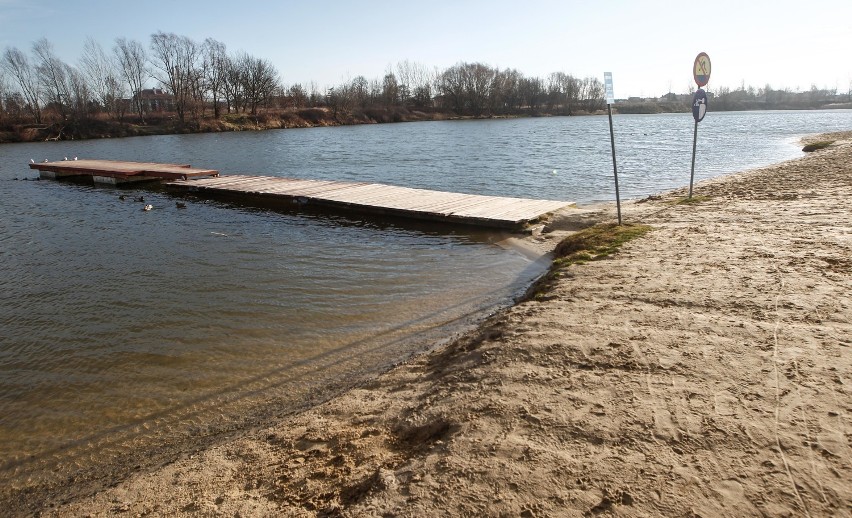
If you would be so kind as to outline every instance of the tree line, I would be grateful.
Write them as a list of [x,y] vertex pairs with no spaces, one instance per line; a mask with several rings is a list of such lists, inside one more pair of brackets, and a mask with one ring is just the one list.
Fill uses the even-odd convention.
[[[546,79],[525,76],[515,69],[498,69],[485,64],[461,62],[444,70],[429,68],[406,60],[388,69],[382,79],[369,81],[361,75],[330,88],[326,104],[333,109],[355,110],[359,109],[403,107],[416,110],[439,110],[461,116],[496,116],[544,113],[569,115],[580,112],[592,113],[604,107],[604,87],[599,79],[590,77],[581,79],[562,72],[551,73]],[[306,100],[301,85],[296,85],[290,89],[291,96],[297,102]],[[314,105],[319,105],[312,95],[307,101]]]
[[559,71],[544,78],[527,77],[515,69],[498,69],[485,64],[461,62],[443,70],[405,61],[389,68],[382,78],[369,80],[362,75],[322,89],[314,82],[284,85],[271,61],[242,52],[229,52],[225,44],[212,38],[200,42],[174,33],[153,33],[147,45],[135,40],[119,37],[107,49],[91,38],[87,38],[78,62],[70,65],[59,58],[52,43],[45,38],[37,40],[27,52],[15,47],[5,48],[0,59],[0,126],[14,124],[58,125],[72,131],[95,119],[144,123],[152,108],[143,96],[144,92],[163,92],[168,99],[167,108],[181,125],[197,124],[203,118],[219,119],[224,114],[242,113],[256,116],[261,111],[324,107],[334,113],[398,108],[476,117],[534,113],[572,114],[603,109],[603,84],[596,78],[577,78]]
[[[595,77],[580,78],[558,71],[543,77],[529,77],[512,68],[500,69],[481,63],[460,62],[445,69],[404,61],[388,67],[382,77],[369,79],[361,75],[321,88],[314,82],[285,85],[271,61],[242,52],[229,52],[225,44],[210,37],[201,42],[172,33],[156,32],[146,44],[119,36],[108,49],[89,37],[76,64],[62,62],[49,39],[38,39],[27,52],[15,47],[6,47],[0,56],[0,142],[4,129],[29,125],[52,128],[56,139],[86,134],[85,128],[102,121],[141,124],[156,116],[162,121],[165,113],[179,128],[199,129],[202,121],[217,121],[225,114],[241,114],[255,119],[278,115],[282,121],[295,110],[313,123],[345,123],[349,121],[376,121],[417,120],[419,115],[492,116],[595,113],[605,107],[603,83]],[[738,89],[720,88],[710,91],[713,110],[793,108],[812,108],[838,102],[837,92],[814,87],[804,93],[742,86]],[[669,93],[658,99],[633,99],[615,104],[619,112],[690,111],[691,94]]]
[[197,120],[210,110],[217,119],[222,111],[257,113],[280,87],[278,72],[268,60],[255,57],[243,52],[228,53],[224,44],[211,38],[200,42],[172,33],[152,33],[148,47],[135,40],[117,37],[108,51],[91,38],[86,40],[81,57],[75,66],[59,59],[52,44],[44,37],[33,44],[29,54],[15,47],[5,48],[0,59],[0,123],[12,121],[18,122],[80,124],[99,114],[120,121],[131,113],[143,121],[147,112],[142,93],[151,85],[168,93],[170,106],[180,123]]

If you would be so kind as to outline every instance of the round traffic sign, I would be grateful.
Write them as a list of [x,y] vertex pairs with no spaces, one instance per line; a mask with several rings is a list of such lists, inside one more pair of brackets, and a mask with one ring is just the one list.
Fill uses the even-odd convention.
[[701,51],[695,59],[693,69],[694,79],[698,87],[704,87],[709,81],[711,70],[711,64],[710,59],[707,53]]
[[694,95],[692,107],[693,115],[696,123],[701,121],[704,117],[706,113],[707,107],[707,97],[705,92],[703,89],[699,88]]

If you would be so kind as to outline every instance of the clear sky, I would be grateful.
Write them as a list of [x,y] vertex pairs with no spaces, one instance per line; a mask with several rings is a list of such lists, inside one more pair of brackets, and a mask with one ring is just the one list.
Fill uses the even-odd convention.
[[316,81],[322,88],[361,74],[369,79],[380,78],[390,66],[405,60],[443,69],[461,61],[480,62],[499,68],[514,68],[528,76],[544,77],[559,70],[578,77],[595,76],[602,80],[604,71],[613,72],[615,97],[658,96],[670,91],[684,94],[692,83],[693,58],[703,50],[713,60],[709,88],[770,85],[774,88],[809,89],[812,85],[848,92],[852,86],[852,0],[718,0],[702,2],[673,1],[507,0],[401,0],[251,1],[141,0],[129,3],[118,0],[0,0],[0,49],[13,45],[28,52],[33,42],[46,36],[66,63],[77,64],[87,35],[110,49],[116,37],[134,39],[148,47],[152,32],[173,32],[202,42],[208,36],[225,43],[229,51],[241,51],[272,61],[286,85]]

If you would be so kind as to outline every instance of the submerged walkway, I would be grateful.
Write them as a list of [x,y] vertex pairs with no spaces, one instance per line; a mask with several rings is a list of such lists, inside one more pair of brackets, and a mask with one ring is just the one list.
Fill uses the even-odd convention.
[[293,179],[274,177],[238,175],[170,182],[166,185],[202,193],[258,196],[266,198],[276,198],[293,203],[312,205],[349,211],[389,215],[427,220],[459,223],[500,228],[519,228],[549,213],[570,205],[570,202],[489,196],[436,191],[372,183]]
[[217,170],[193,168],[184,164],[169,164],[99,160],[75,160],[31,163],[30,168],[39,170],[41,178],[58,179],[69,177],[90,177],[94,182],[115,185],[143,181],[165,181],[168,187],[203,194],[238,197],[249,201],[253,198],[293,205],[304,205],[342,212],[357,212],[451,223],[510,229],[519,229],[573,203],[565,201],[531,199],[445,192],[372,183],[293,179],[277,177],[237,175],[220,176]]

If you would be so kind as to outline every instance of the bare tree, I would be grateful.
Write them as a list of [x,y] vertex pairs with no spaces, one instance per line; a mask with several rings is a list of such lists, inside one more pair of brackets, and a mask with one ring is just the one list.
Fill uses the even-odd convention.
[[[397,63],[395,74],[398,82],[399,96],[399,103],[404,106],[408,104],[409,100],[413,94],[416,65],[407,60]],[[388,73],[392,73],[389,68]]]
[[418,63],[405,60],[397,64],[396,69],[396,75],[399,86],[399,91],[400,103],[406,106],[412,104],[417,107],[422,108],[431,106],[432,100],[433,85],[435,78],[439,74],[431,72],[428,68]]
[[583,106],[586,112],[591,113],[603,108],[604,104],[604,87],[602,82],[596,77],[588,77],[580,81],[579,94],[579,100]]
[[4,70],[0,67],[0,124],[3,123],[8,113],[8,105],[11,93],[9,87]]
[[85,122],[90,116],[93,98],[85,77],[83,73],[75,67],[66,64],[66,76],[71,102],[70,107],[74,122]]
[[238,112],[242,106],[244,109],[244,95],[243,90],[244,84],[243,75],[244,69],[242,62],[246,57],[245,53],[228,57],[226,61],[222,85],[222,91],[226,104],[228,112]]
[[202,45],[203,61],[203,66],[206,90],[210,93],[214,114],[214,118],[218,119],[220,116],[220,101],[223,95],[223,90],[227,71],[228,59],[225,44],[211,38],[207,38]]
[[41,90],[37,76],[26,55],[15,47],[7,47],[3,53],[2,66],[7,73],[14,79],[18,86],[25,102],[27,111],[29,111],[38,125],[42,122],[41,106],[40,102]]
[[243,61],[245,67],[245,71],[243,75],[245,81],[244,88],[246,99],[252,115],[256,115],[258,107],[267,103],[272,94],[279,85],[278,73],[270,61],[259,58],[249,57]]
[[362,109],[367,108],[370,103],[370,98],[369,83],[364,76],[359,75],[352,80],[350,84],[350,88],[353,98],[353,103]]
[[292,100],[294,107],[298,109],[307,106],[308,102],[308,97],[307,93],[304,88],[300,83],[298,83],[291,86],[288,91],[288,94]]
[[113,49],[119,68],[132,97],[135,109],[141,120],[144,120],[143,106],[141,100],[141,93],[148,75],[146,64],[147,58],[144,47],[138,42],[134,40],[128,40],[124,38],[117,38]]
[[460,114],[465,110],[465,93],[464,89],[463,64],[460,63],[447,69],[442,73],[438,82],[438,89],[441,94],[443,103],[443,109],[449,108]]
[[382,96],[385,107],[389,108],[400,104],[400,88],[397,80],[395,76],[391,71],[384,76],[382,86]]
[[126,87],[119,78],[120,73],[115,59],[107,56],[100,44],[90,37],[85,42],[80,64],[83,73],[86,79],[89,88],[108,115],[121,119],[122,115],[120,108],[122,105],[121,100],[126,94]]
[[471,64],[466,64],[463,69],[464,73],[463,75],[465,82],[466,95],[468,99],[468,106],[474,115],[478,116],[482,115],[488,104],[488,100],[490,96],[490,92],[495,75],[495,71],[489,67],[480,63],[475,63]]
[[33,51],[36,61],[36,73],[42,88],[43,100],[46,106],[51,106],[58,111],[63,121],[67,120],[71,103],[71,94],[68,75],[67,65],[55,55],[52,44],[45,38],[41,38],[33,44]]
[[563,72],[557,72],[551,74],[548,79],[547,90],[548,105],[550,109],[566,115],[571,115],[575,106],[578,104],[579,98],[580,81],[574,77]]
[[515,112],[521,108],[522,100],[520,93],[520,84],[523,79],[523,75],[515,69],[508,69],[495,72],[489,99],[490,103],[489,110],[492,113],[505,114]]
[[200,75],[199,68],[199,61],[201,54],[199,45],[189,38],[171,33],[164,33],[160,31],[151,36],[152,64],[156,71],[155,77],[174,97],[175,108],[180,122],[184,123],[187,110],[193,108],[189,105],[195,98],[195,92]]

